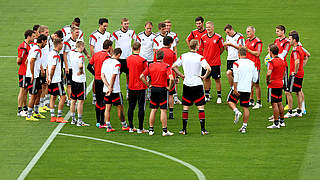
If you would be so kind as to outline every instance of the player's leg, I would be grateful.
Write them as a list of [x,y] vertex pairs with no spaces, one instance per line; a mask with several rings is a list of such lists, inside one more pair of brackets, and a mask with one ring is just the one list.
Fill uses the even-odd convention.
[[302,107],[301,106],[302,110],[301,108],[303,114],[306,114],[305,101],[304,93],[303,92],[301,88],[300,95],[302,99],[301,105]]
[[107,128],[106,132],[112,132],[116,130],[112,128],[110,120],[110,115],[112,104],[107,102],[105,112],[105,121]]
[[233,85],[233,74],[232,70],[227,70],[226,74],[227,76],[228,82],[231,88]]
[[49,107],[50,109],[50,114],[51,118],[50,122],[56,122],[55,111],[54,107],[55,105],[56,97],[58,96],[51,95]]
[[152,108],[150,112],[149,121],[149,135],[153,135],[154,133],[154,128],[155,118],[157,110],[158,109]]
[[39,120],[33,116],[32,117],[32,112],[34,108],[34,105],[36,97],[37,91],[36,86],[36,82],[34,79],[32,83],[31,81],[31,78],[28,77],[26,80],[28,85],[30,96],[28,104],[28,108],[26,120],[30,120],[37,121]]
[[170,93],[168,97],[169,111],[169,119],[174,119],[173,111],[174,109],[174,101],[173,94]]
[[139,127],[137,131],[139,133],[143,133],[147,132],[147,131],[143,129],[144,118],[145,114],[146,97],[146,90],[141,90],[139,91],[138,100],[138,109],[139,107],[138,111]]
[[24,117],[26,116],[26,112],[25,114],[23,110],[23,105],[25,101],[24,99],[25,95],[26,88],[20,87],[19,93],[18,96],[18,110],[17,114],[18,116],[22,116]]
[[134,132],[133,128],[134,128],[133,124],[133,120],[134,112],[138,98],[138,91],[132,90],[129,89],[129,95],[128,93],[129,98],[128,99],[128,103],[129,105],[127,114],[128,118],[128,121],[130,129],[129,132]]
[[[279,113],[280,123],[280,127],[285,127],[284,118],[284,108],[282,102],[279,102],[276,104],[278,105]],[[282,101],[282,99],[280,100]]]
[[129,128],[125,120],[124,111],[123,104],[119,105],[117,105],[117,107],[118,117],[121,123],[122,129],[121,127],[122,131],[128,131],[129,129]]
[[228,94],[227,99],[228,105],[230,108],[234,113],[234,123],[236,123],[240,120],[239,119],[242,115],[242,114],[238,109],[236,105],[238,101],[239,97],[240,96],[235,95],[233,90],[231,89]]
[[185,135],[187,134],[187,128],[188,116],[189,106],[184,105],[183,107],[182,116],[182,126],[183,126],[181,131],[178,133]]
[[58,90],[57,92],[56,90],[57,94],[55,94],[60,96],[59,104],[58,102],[58,108],[57,121],[60,122],[66,123],[69,121],[65,121],[62,115],[63,111],[64,101],[65,103],[66,98],[64,89],[63,84],[64,83],[61,82],[57,83],[57,85]]
[[296,113],[294,113],[294,116],[301,117],[302,117],[302,98],[301,91],[297,92],[296,93],[297,100],[298,106],[298,108]]
[[37,119],[38,118],[44,119],[45,117],[45,116],[39,113],[40,102],[40,98],[42,93],[42,87],[40,81],[40,77],[36,78],[36,85],[37,83],[36,87],[38,90],[38,91],[35,102],[34,111],[34,115]]
[[249,103],[250,97],[250,93],[248,92],[239,92],[240,105],[243,109],[243,124],[241,128],[238,130],[242,133],[246,133],[247,126],[248,124],[249,114],[249,110],[248,108],[250,107]]
[[96,81],[94,81],[92,85],[92,104],[94,104],[95,106],[96,102]]
[[217,96],[217,104],[221,104],[222,103],[221,92],[221,66],[213,66],[213,73],[212,77],[214,78],[216,86]]
[[89,124],[84,123],[83,118],[83,108],[84,100],[82,99],[80,100],[78,100],[77,110],[78,114],[78,117],[77,126],[89,126]]
[[[184,85],[183,86],[182,103],[183,104],[182,119],[182,129],[179,133],[184,135],[187,134],[187,130],[188,114],[189,106],[192,106],[193,102],[191,101],[193,100],[192,97],[197,94],[193,94],[196,93],[192,91],[192,87],[191,87]],[[201,86],[202,96],[204,95],[203,92],[203,86]],[[200,91],[200,88],[199,89]]]
[[259,82],[255,83],[254,82],[254,87],[256,91],[256,95],[257,101],[253,108],[251,109],[258,109],[262,107],[261,98],[261,89],[259,83]]
[[[211,100],[210,97],[211,99],[210,93],[211,85],[211,81],[210,77],[212,76],[213,72],[212,70],[211,72],[206,79],[203,80],[205,93],[205,98],[207,102]],[[205,69],[202,69],[202,75],[204,75],[206,71]],[[211,68],[213,68],[212,66]]]

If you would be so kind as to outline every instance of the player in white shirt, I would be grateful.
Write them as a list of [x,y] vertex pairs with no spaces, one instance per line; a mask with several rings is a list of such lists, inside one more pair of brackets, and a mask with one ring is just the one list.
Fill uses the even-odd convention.
[[[82,119],[84,101],[86,97],[86,80],[84,56],[82,53],[85,47],[83,41],[77,41],[75,50],[69,52],[69,56],[72,68],[72,74],[71,95],[71,99],[72,99],[70,107],[70,111],[72,115],[72,120],[71,124],[75,124],[78,126],[89,126],[89,124],[84,123]],[[77,107],[78,117],[78,121],[75,117],[75,110],[76,102],[78,102]]]
[[[28,111],[27,115],[26,120],[38,121],[37,117],[38,118],[45,118],[45,116],[41,115],[39,112],[39,104],[42,87],[41,88],[40,77],[39,77],[41,70],[41,60],[42,54],[41,49],[45,47],[47,43],[47,36],[46,36],[42,34],[37,39],[37,45],[34,45],[30,50],[27,59],[26,81],[28,85],[29,90],[29,94],[31,94],[28,105]],[[34,109],[34,113],[32,116],[33,107]]]
[[153,62],[154,57],[153,50],[153,39],[157,36],[152,31],[153,26],[151,21],[147,21],[145,24],[145,31],[141,32],[137,35],[137,40],[141,45],[141,47],[139,55],[147,60],[148,64],[149,63]]
[[[156,37],[154,38],[154,42],[153,46],[154,52],[157,50],[161,49],[164,45],[163,44],[163,39],[166,35],[167,37],[166,24],[164,22],[160,22],[158,25],[159,32],[157,34],[156,32]],[[173,41],[173,43],[170,49],[173,50],[176,45],[176,41]]]
[[166,26],[167,37],[168,36],[169,36],[173,38],[174,42],[173,50],[174,50],[177,55],[177,45],[179,41],[179,39],[177,33],[171,31],[172,24],[170,20],[165,20],[164,22]]
[[[197,53],[199,48],[199,44],[198,40],[190,40],[190,52],[182,54],[173,65],[172,67],[175,72],[184,79],[183,84],[183,95],[182,100],[183,108],[182,117],[183,127],[179,134],[187,134],[187,130],[188,112],[189,108],[194,102],[198,109],[200,123],[201,127],[201,134],[204,135],[208,134],[208,132],[205,128],[205,105],[206,101],[205,100],[203,84],[202,80],[208,76],[211,71],[211,67],[203,57]],[[178,69],[179,66],[183,66],[184,74],[181,73]],[[201,77],[202,68],[206,69],[206,73]]]
[[224,30],[226,34],[226,41],[224,42],[224,46],[225,46],[228,53],[227,60],[227,70],[226,74],[231,88],[233,85],[233,63],[239,59],[238,52],[238,50],[240,46],[244,46],[245,44],[243,35],[239,33],[234,31],[233,27],[229,24],[227,24],[224,29]]
[[247,124],[249,117],[249,105],[251,90],[252,82],[256,83],[258,80],[258,72],[255,66],[254,62],[246,58],[246,50],[244,47],[240,47],[238,51],[239,51],[239,60],[234,63],[233,66],[233,71],[234,79],[233,86],[228,95],[228,104],[230,108],[234,111],[235,115],[234,119],[234,123],[237,123],[242,115],[242,113],[237,109],[236,105],[238,101],[239,99],[240,101],[240,106],[242,106],[244,111],[243,114],[243,124],[241,128],[238,130],[242,133],[246,133]]
[[127,57],[131,55],[132,53],[131,44],[133,40],[136,41],[137,39],[137,37],[134,30],[130,29],[129,28],[129,19],[127,18],[122,18],[121,21],[121,29],[114,32],[113,33],[111,39],[113,41],[115,41],[115,48],[121,48],[122,52],[119,61],[121,64],[120,74],[121,73],[123,72],[126,73],[127,94],[126,96],[128,100],[128,91],[129,71],[127,67],[127,63],[126,61]]
[[[71,36],[71,33],[72,27],[78,27],[80,28],[80,22],[80,18],[76,17],[76,19],[75,17],[71,25],[67,25],[62,28],[63,36],[63,41],[64,41],[68,40]],[[83,31],[80,29],[79,30],[79,39],[83,41],[85,40],[82,38],[84,38]]]
[[[48,87],[48,91],[51,96],[50,101],[50,110],[51,118],[50,122],[55,122],[64,123],[68,122],[62,117],[62,114],[64,103],[66,99],[65,93],[62,80],[61,71],[61,59],[59,53],[60,51],[63,47],[63,43],[62,39],[58,38],[57,38],[53,40],[54,49],[53,50],[49,52],[48,59],[47,79]],[[55,115],[54,108],[56,99],[59,94],[60,98],[58,106],[58,114],[56,118]]]
[[122,125],[122,131],[126,131],[130,130],[125,120],[123,105],[123,99],[120,88],[120,73],[121,65],[119,61],[118,60],[121,56],[122,51],[119,47],[114,50],[113,56],[104,62],[101,69],[101,78],[104,84],[103,91],[106,94],[104,98],[106,104],[105,115],[105,120],[107,128],[106,132],[112,132],[116,130],[112,128],[110,121],[110,116],[112,104],[113,105],[117,107],[118,115]]
[[[102,50],[103,50],[103,42],[104,44],[105,40],[109,40],[111,39],[111,35],[108,31],[107,33],[108,23],[108,19],[106,18],[100,18],[98,24],[99,22],[99,25],[98,30],[94,31],[90,36],[89,42],[90,46],[91,57],[96,53]],[[92,93],[93,91],[92,100],[92,104],[96,104],[95,84],[96,83],[93,83]]]

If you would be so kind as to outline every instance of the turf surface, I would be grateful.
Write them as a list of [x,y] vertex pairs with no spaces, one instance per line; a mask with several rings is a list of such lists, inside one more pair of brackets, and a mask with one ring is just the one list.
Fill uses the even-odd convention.
[[[110,23],[108,31],[111,32],[119,28],[121,17],[129,17],[132,28],[141,33],[145,21],[150,20],[154,22],[156,33],[156,25],[160,20],[169,19],[173,22],[172,30],[178,33],[180,39],[178,54],[188,51],[184,39],[194,27],[194,18],[200,15],[215,23],[215,31],[225,37],[223,30],[224,24],[231,23],[237,31],[244,33],[247,25],[254,25],[257,30],[256,34],[264,43],[262,58],[266,55],[266,46],[275,39],[275,25],[284,24],[288,30],[296,30],[301,33],[301,41],[312,55],[305,69],[305,76],[303,84],[308,114],[302,118],[294,118],[287,121],[287,127],[279,130],[266,130],[268,124],[267,117],[272,114],[266,102],[265,68],[262,64],[261,80],[263,108],[259,110],[251,110],[247,134],[241,135],[237,130],[241,125],[233,125],[233,114],[226,104],[218,105],[212,102],[206,105],[207,129],[211,133],[203,138],[200,134],[200,127],[195,106],[190,110],[187,136],[182,136],[177,134],[181,126],[181,106],[175,106],[175,120],[169,120],[168,129],[176,133],[173,137],[161,137],[160,122],[156,121],[156,135],[152,137],[117,131],[107,135],[104,130],[95,128],[95,114],[90,95],[85,104],[84,120],[93,126],[86,128],[80,128],[69,125],[64,126],[61,132],[105,139],[135,145],[165,153],[192,164],[203,172],[207,179],[291,179],[318,179],[320,154],[319,147],[320,126],[319,121],[319,102],[316,94],[319,90],[319,81],[317,59],[320,54],[317,41],[320,37],[316,31],[319,26],[319,3],[315,1],[259,1],[255,2],[239,1],[155,1],[59,1],[48,2],[30,1],[0,1],[0,10],[3,19],[0,23],[0,31],[3,36],[0,42],[0,56],[12,56],[17,54],[17,47],[23,39],[23,32],[35,24],[49,25],[50,33],[70,23],[75,16],[81,17],[81,27],[85,34],[85,41],[88,42],[88,35],[96,29],[98,18],[103,17],[109,18]],[[196,179],[196,175],[189,169],[177,163],[150,153],[106,143],[58,135],[30,173],[26,179],[184,179]],[[0,179],[16,179],[39,149],[56,126],[46,120],[39,122],[27,122],[23,119],[16,117],[16,98],[18,91],[15,58],[1,58],[0,79],[3,85],[0,89],[0,118],[1,122],[0,131],[1,140],[0,145]],[[226,68],[226,51],[222,56],[222,91],[224,100],[228,92],[226,77],[223,73]],[[111,123],[118,130],[120,125],[114,108]],[[147,129],[149,111],[147,107],[145,125]],[[122,76],[122,88],[125,93],[124,75]],[[88,82],[93,78],[88,72]],[[182,87],[180,83],[179,88],[180,96]],[[125,111],[128,104],[125,100]],[[214,98],[216,94],[212,91]]]

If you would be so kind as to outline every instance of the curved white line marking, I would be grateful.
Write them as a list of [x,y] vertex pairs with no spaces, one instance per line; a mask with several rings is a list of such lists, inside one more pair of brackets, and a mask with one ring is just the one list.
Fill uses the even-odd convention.
[[164,157],[171,160],[179,163],[187,167],[193,171],[197,176],[199,180],[206,180],[206,178],[202,172],[199,169],[192,165],[188,163],[178,159],[172,156],[159,152],[152,150],[133,145],[126,144],[109,140],[105,139],[101,139],[92,137],[84,136],[69,134],[62,133],[58,133],[58,135],[60,135],[74,137],[99,141],[105,142],[118,145],[132,148],[148,152]]

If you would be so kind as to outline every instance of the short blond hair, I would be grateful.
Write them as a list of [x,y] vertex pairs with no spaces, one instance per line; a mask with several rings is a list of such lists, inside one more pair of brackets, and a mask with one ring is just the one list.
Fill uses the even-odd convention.
[[173,23],[168,19],[163,22],[165,23]]
[[84,48],[84,44],[85,45],[83,41],[80,40],[76,42],[76,48],[79,48],[83,46]]
[[75,32],[75,30],[79,30],[81,29],[77,26],[72,26],[71,28],[71,32]]
[[42,33],[40,32],[44,32],[44,31],[49,29],[48,26],[42,25],[39,27],[39,32]]
[[195,39],[194,39],[190,41],[190,48],[193,50],[195,50],[199,43],[199,41]]
[[208,21],[205,23],[213,26],[214,26],[214,23],[212,21]]
[[121,25],[124,21],[125,22],[129,21],[129,19],[125,17],[121,19]]

